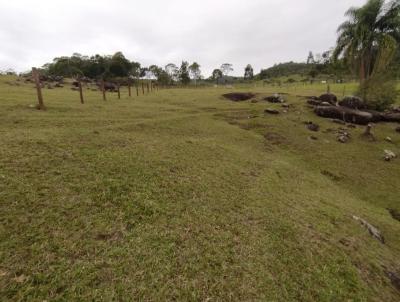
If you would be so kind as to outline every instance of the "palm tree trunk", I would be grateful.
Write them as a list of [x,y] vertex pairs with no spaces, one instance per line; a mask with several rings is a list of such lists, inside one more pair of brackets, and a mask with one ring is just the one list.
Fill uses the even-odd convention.
[[365,66],[364,59],[365,58],[361,57],[360,68],[360,83],[363,83],[365,79]]

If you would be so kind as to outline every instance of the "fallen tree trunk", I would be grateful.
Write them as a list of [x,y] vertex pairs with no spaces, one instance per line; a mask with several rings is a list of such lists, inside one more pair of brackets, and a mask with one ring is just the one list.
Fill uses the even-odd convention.
[[362,111],[352,109],[340,106],[318,106],[313,110],[317,115],[322,117],[342,120],[346,122],[363,125],[366,125],[371,122],[373,122],[378,118],[373,113]]
[[381,114],[382,118],[383,121],[390,122],[396,122],[400,123],[400,113],[394,112],[390,112],[392,113],[383,113]]

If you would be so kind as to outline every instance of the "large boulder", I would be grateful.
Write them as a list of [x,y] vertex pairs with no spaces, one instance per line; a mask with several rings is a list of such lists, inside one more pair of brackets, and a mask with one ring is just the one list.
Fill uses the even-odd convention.
[[271,103],[283,103],[284,101],[282,97],[280,95],[276,94],[275,95],[266,97],[267,98],[263,99]]
[[325,93],[327,94],[322,94],[319,98],[320,101],[323,102],[327,102],[333,105],[336,105],[337,101],[337,99],[336,95],[329,93]]
[[339,105],[345,107],[353,109],[365,109],[366,107],[365,103],[361,98],[354,96],[345,96],[342,101],[339,102]]
[[388,113],[382,113],[381,116],[383,121],[390,122],[400,122],[400,113],[395,112],[392,112]]
[[327,118],[338,119],[351,123],[363,125],[367,125],[368,123],[373,122],[374,117],[372,113],[356,110],[340,106],[317,106],[313,111],[319,116]]
[[365,112],[372,114],[372,118],[371,122],[375,123],[380,122],[384,120],[383,118],[383,114],[382,113],[378,111],[365,109],[365,110],[362,111]]
[[321,105],[322,102],[320,100],[314,99],[309,99],[308,98],[307,103],[312,106],[317,106]]

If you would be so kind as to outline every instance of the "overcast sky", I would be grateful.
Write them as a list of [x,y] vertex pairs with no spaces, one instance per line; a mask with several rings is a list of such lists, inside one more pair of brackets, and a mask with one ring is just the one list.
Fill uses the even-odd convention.
[[121,50],[129,60],[139,61],[143,66],[154,64],[163,66],[171,62],[179,65],[182,60],[197,61],[202,67],[203,75],[208,76],[212,70],[227,62],[232,63],[235,75],[242,75],[245,65],[251,63],[256,72],[279,62],[294,61],[305,61],[309,50],[318,53],[333,47],[336,39],[336,28],[344,19],[344,13],[349,7],[362,5],[366,0],[183,0],[115,0],[111,1],[99,0],[69,0],[65,1],[49,0],[0,0],[0,70],[12,68],[18,71],[24,71],[34,66],[40,66],[58,56],[67,55],[77,52],[85,55],[100,54],[111,54]]

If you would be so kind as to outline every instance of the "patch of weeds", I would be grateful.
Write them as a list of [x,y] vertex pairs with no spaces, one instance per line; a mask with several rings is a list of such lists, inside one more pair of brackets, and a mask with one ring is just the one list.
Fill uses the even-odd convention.
[[343,178],[342,177],[335,174],[331,172],[326,170],[322,170],[321,173],[323,175],[329,178],[334,181],[339,181]]

